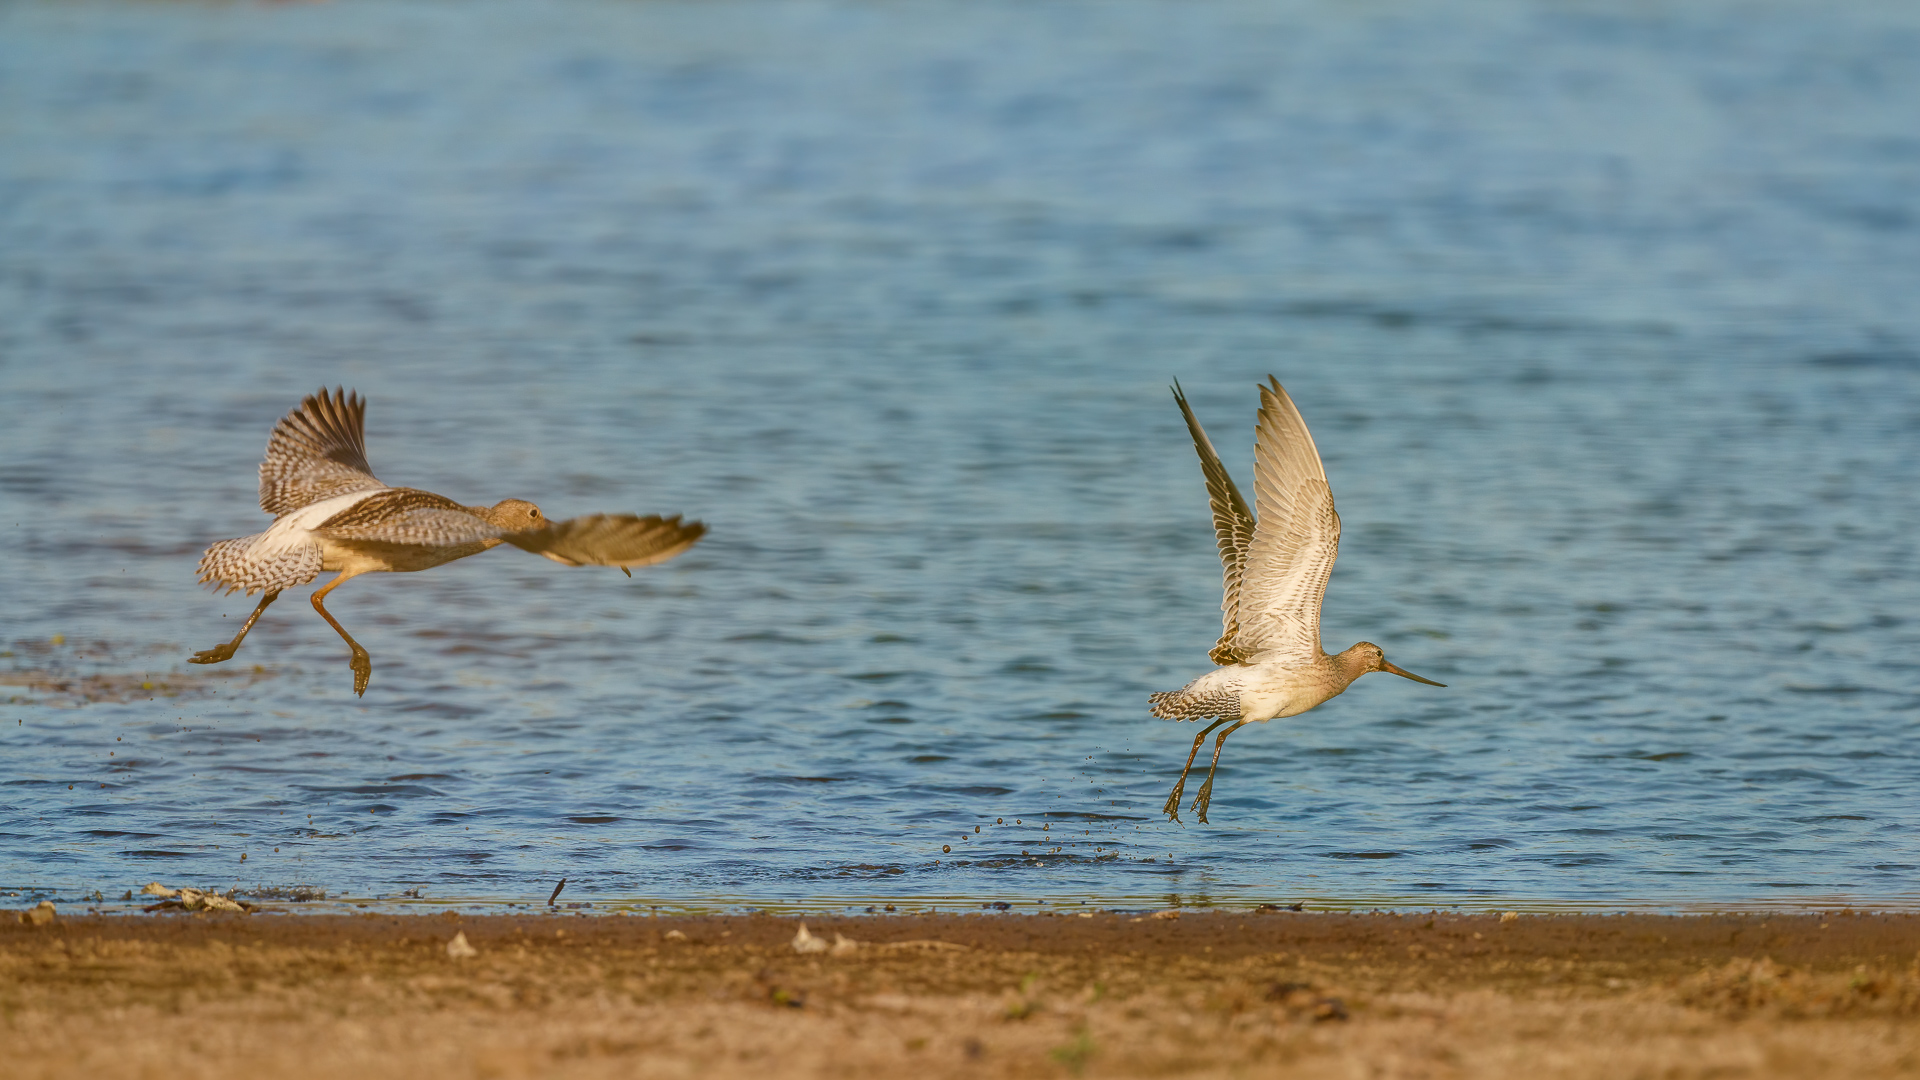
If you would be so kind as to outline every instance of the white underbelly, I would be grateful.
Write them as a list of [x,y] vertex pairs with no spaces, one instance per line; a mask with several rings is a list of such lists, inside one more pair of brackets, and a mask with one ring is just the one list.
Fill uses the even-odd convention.
[[249,557],[270,558],[287,549],[324,542],[310,531],[340,513],[388,489],[378,488],[334,497],[299,509],[277,519],[269,529],[259,535],[249,552]]
[[1316,669],[1282,669],[1259,672],[1240,690],[1242,719],[1263,721],[1297,715],[1313,708],[1337,694]]

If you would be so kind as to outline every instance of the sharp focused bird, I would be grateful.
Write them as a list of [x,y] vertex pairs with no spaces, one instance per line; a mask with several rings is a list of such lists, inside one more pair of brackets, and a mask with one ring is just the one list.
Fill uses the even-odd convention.
[[510,498],[489,506],[467,506],[424,490],[388,487],[373,476],[364,451],[364,401],[356,394],[322,389],[276,424],[260,468],[259,502],[276,520],[264,533],[213,543],[199,562],[199,581],[249,594],[266,593],[232,641],[194,654],[189,662],[209,665],[231,659],[268,605],[285,589],[311,582],[322,570],[339,574],[310,597],[314,608],[350,646],[355,695],[364,695],[371,673],[370,655],[324,607],[324,597],[344,582],[367,572],[416,572],[508,544],[567,565],[635,567],[664,561],[690,548],[706,531],[703,524],[674,516],[592,515],[553,523],[533,503]]
[[1223,634],[1208,656],[1220,666],[1177,691],[1150,694],[1151,714],[1168,720],[1214,720],[1195,737],[1187,762],[1163,809],[1176,822],[1186,779],[1206,735],[1230,723],[1217,737],[1208,775],[1191,806],[1204,824],[1221,751],[1228,736],[1246,724],[1301,714],[1344,692],[1361,675],[1382,670],[1428,685],[1445,686],[1392,665],[1377,645],[1363,641],[1331,657],[1321,647],[1319,628],[1323,594],[1337,554],[1340,526],[1324,467],[1301,414],[1279,383],[1271,375],[1262,387],[1256,434],[1255,485],[1258,519],[1237,489],[1176,382],[1173,391],[1201,461],[1224,570]]

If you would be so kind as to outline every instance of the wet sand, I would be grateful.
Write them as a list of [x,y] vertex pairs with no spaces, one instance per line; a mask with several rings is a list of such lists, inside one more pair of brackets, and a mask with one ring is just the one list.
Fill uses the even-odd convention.
[[[366,916],[212,915],[58,917],[48,924],[0,923],[0,1074],[10,1077],[238,1075],[407,1077],[790,1076],[1040,1077],[1067,1076],[1583,1077],[1914,1076],[1920,1067],[1920,915],[1542,916],[1188,912],[1176,920],[1143,916],[907,915],[807,921],[829,951],[801,955],[791,946],[800,920],[782,917]],[[478,955],[449,956],[457,932]]]

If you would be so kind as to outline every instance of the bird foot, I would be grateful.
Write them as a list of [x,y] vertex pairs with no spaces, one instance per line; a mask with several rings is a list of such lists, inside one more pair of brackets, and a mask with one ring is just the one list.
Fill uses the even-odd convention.
[[1163,812],[1174,822],[1180,822],[1179,807],[1184,788],[1185,778],[1183,778],[1175,785],[1163,808]]
[[350,662],[351,667],[355,674],[354,693],[358,696],[363,696],[370,679],[371,669],[370,655],[363,649],[356,648]]
[[227,661],[235,655],[236,647],[231,643],[226,643],[215,647],[194,653],[187,662],[197,664],[212,664]]
[[1207,811],[1210,803],[1211,791],[1211,779],[1209,779],[1198,792],[1191,808],[1197,812],[1199,823],[1208,824]]

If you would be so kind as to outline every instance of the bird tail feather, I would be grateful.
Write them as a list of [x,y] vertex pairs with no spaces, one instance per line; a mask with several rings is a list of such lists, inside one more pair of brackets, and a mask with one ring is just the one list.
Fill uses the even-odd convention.
[[294,544],[271,551],[262,551],[260,542],[265,533],[218,541],[206,550],[198,566],[198,580],[230,593],[243,590],[249,596],[263,590],[277,591],[314,580],[321,568],[322,552],[318,544]]
[[1238,719],[1241,715],[1239,694],[1230,692],[1194,693],[1189,687],[1178,691],[1158,692],[1149,695],[1150,713],[1157,718],[1181,721],[1195,721],[1203,719]]

